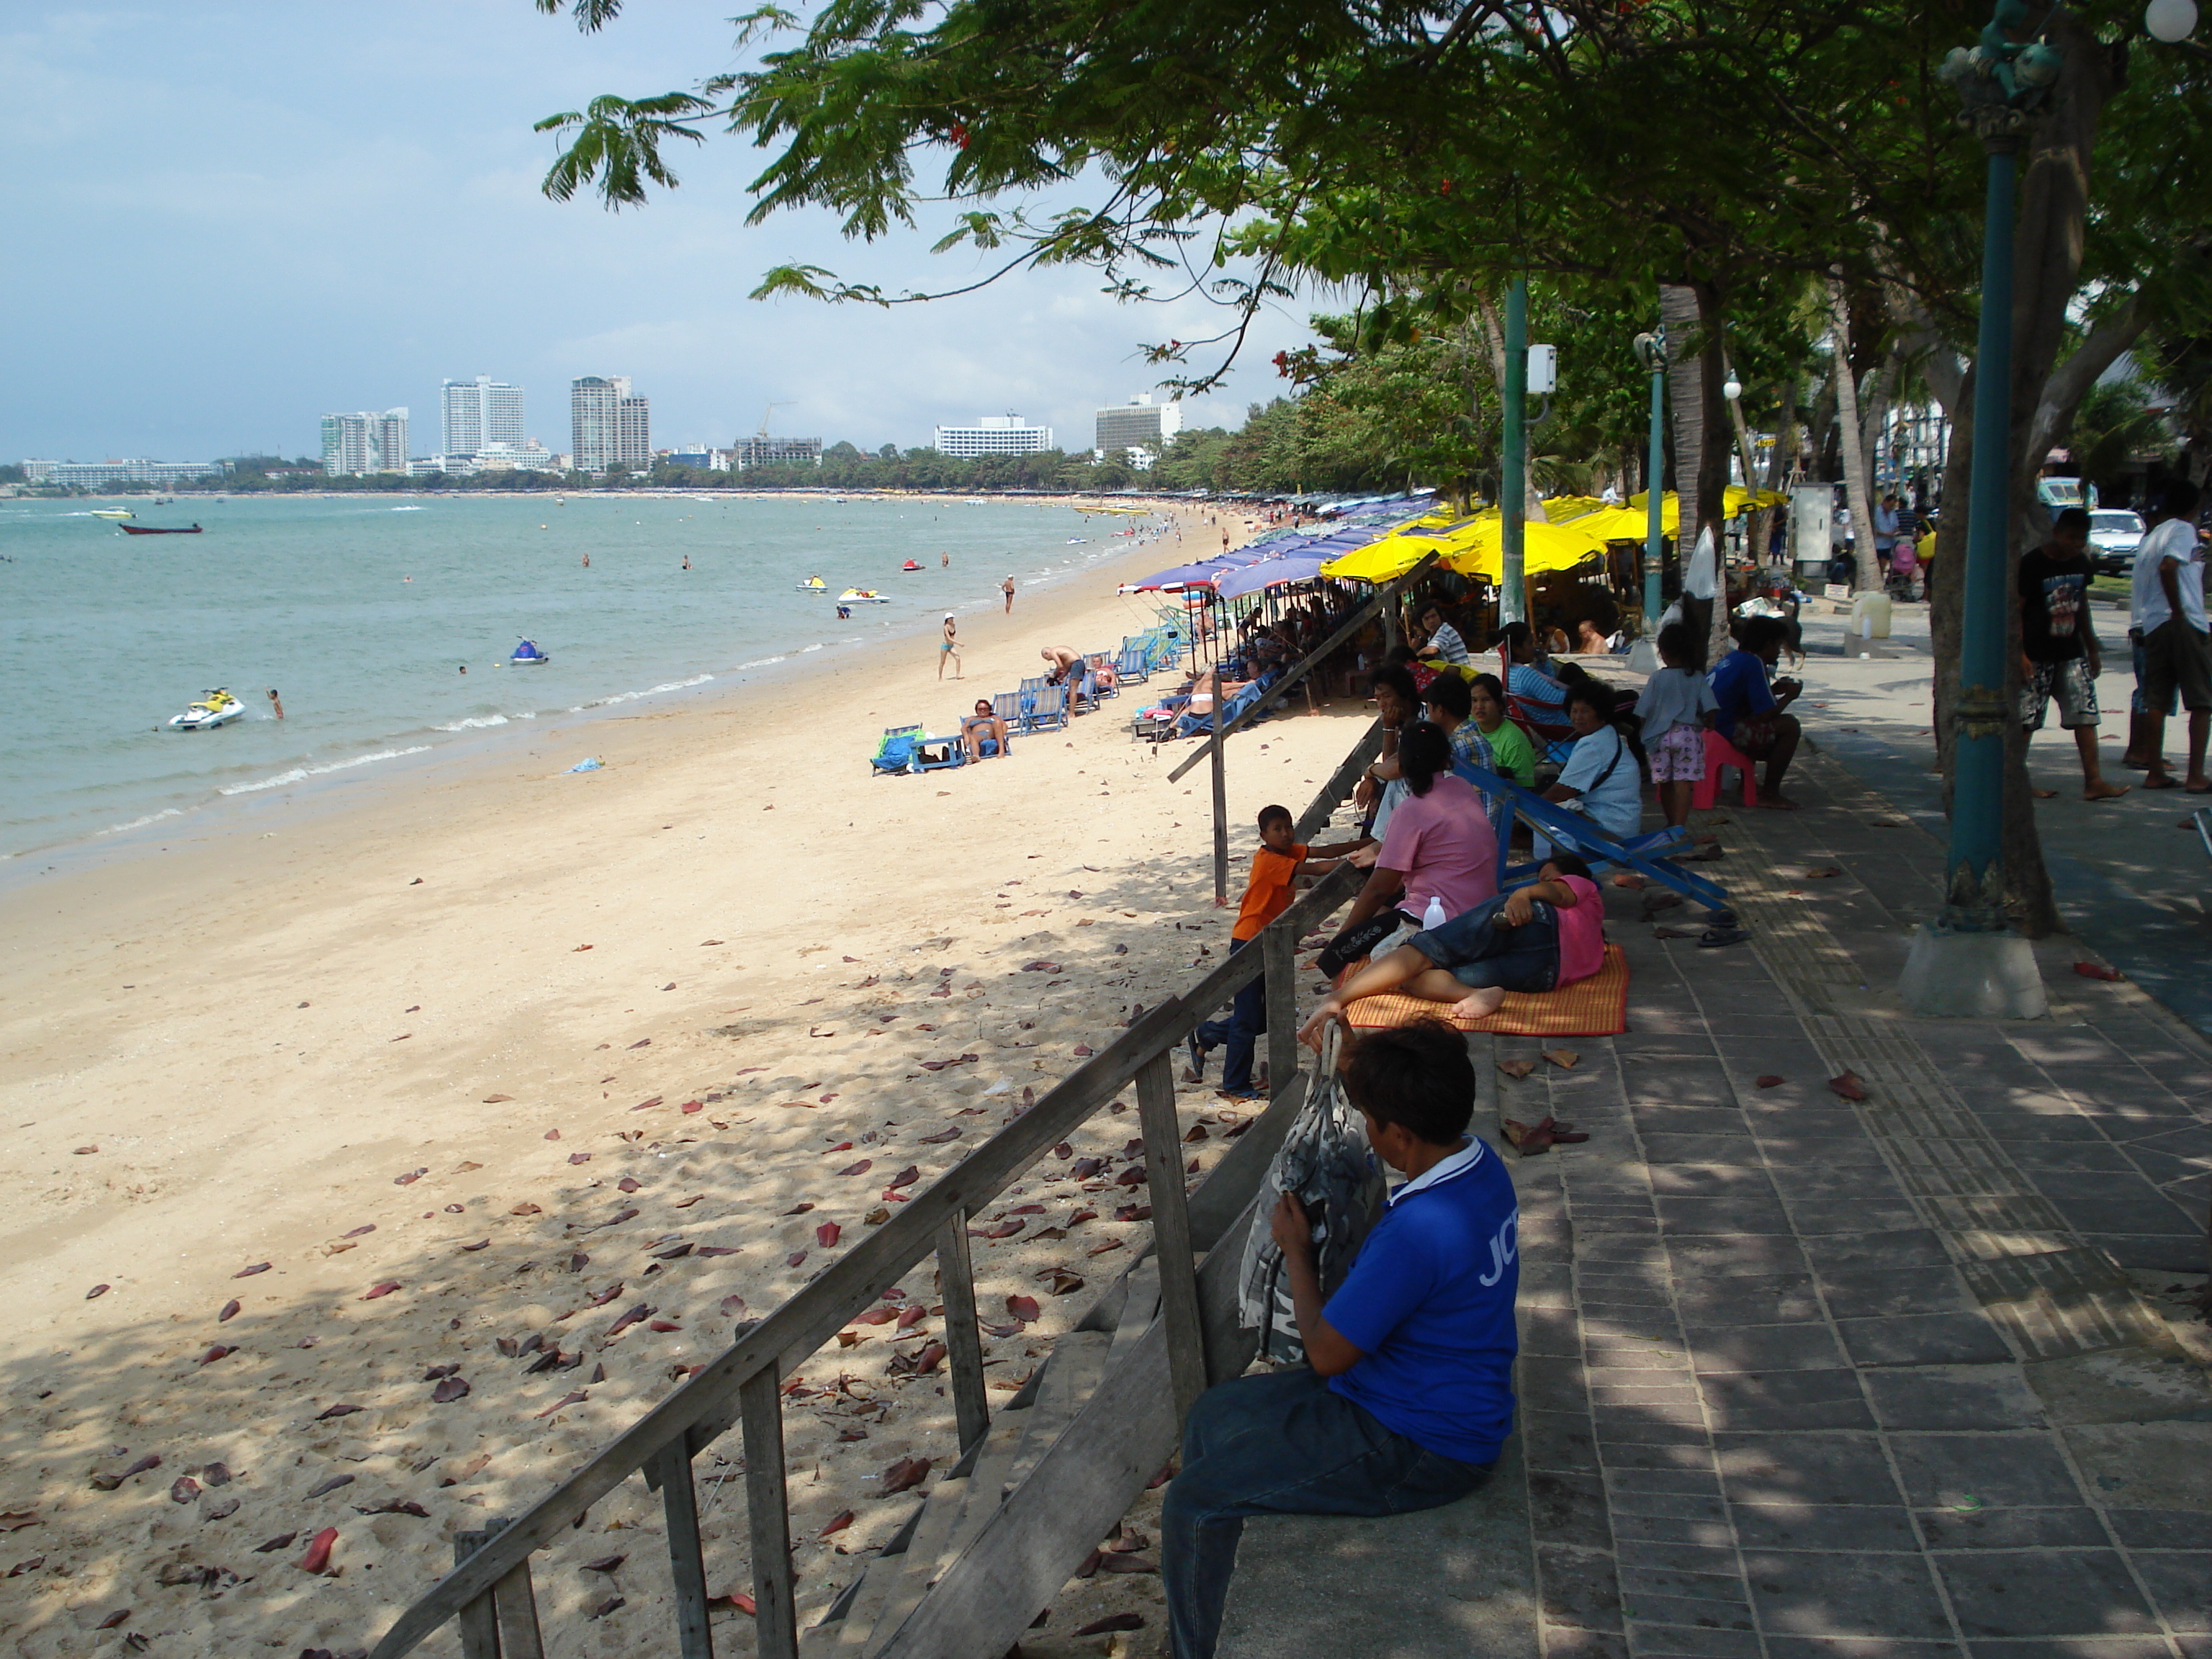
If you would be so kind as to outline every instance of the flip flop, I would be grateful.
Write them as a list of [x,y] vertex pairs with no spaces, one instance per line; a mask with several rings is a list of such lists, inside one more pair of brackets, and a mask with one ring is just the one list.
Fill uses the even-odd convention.
[[2139,787],[2145,790],[2167,790],[2179,789],[2183,787],[2179,781],[2167,775],[2161,774],[2147,776]]
[[1716,927],[1708,929],[1698,939],[1699,946],[1707,948],[1728,946],[1747,941],[1751,936],[1747,931],[1740,928]]
[[1557,1139],[1555,1121],[1547,1116],[1534,1126],[1528,1126],[1511,1119],[1504,1120],[1502,1126],[1506,1137],[1522,1157],[1538,1155],[1548,1150]]

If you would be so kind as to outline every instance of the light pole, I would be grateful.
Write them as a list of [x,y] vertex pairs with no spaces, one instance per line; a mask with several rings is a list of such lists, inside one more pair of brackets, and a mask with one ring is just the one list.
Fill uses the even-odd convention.
[[1500,491],[1501,538],[1499,623],[1526,620],[1525,550],[1526,478],[1527,283],[1517,277],[1508,285],[1504,325],[1504,370]]
[[1969,497],[1959,691],[1954,713],[1954,793],[1943,909],[1916,933],[1899,988],[1912,1012],[1927,1016],[2041,1017],[2048,1006],[2032,952],[2005,917],[2002,848],[2008,573],[2015,154],[2038,106],[2060,72],[2061,54],[2045,43],[2020,40],[2033,15],[2024,0],[2001,0],[1973,50],[1954,48],[1940,71],[1965,104],[1960,119],[1981,138],[1986,155],[1985,224],[1973,418],[1973,465]]
[[1654,633],[1662,609],[1662,491],[1664,465],[1664,378],[1670,363],[1664,327],[1637,336],[1633,345],[1650,377],[1650,424],[1647,459],[1647,529],[1644,568],[1644,626],[1647,638]]

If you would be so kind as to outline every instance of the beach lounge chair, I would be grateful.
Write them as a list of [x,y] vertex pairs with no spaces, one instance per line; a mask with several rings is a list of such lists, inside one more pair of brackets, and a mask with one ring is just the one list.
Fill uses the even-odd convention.
[[918,736],[914,740],[912,770],[919,773],[957,767],[965,764],[966,754],[957,733],[948,736]]
[[[1687,830],[1668,828],[1616,842],[1590,820],[1510,781],[1480,768],[1467,766],[1454,769],[1486,793],[1504,793],[1517,813],[1549,839],[1579,854],[1600,873],[1607,866],[1630,870],[1715,910],[1727,913],[1731,906],[1723,888],[1671,862],[1667,854],[1689,849]],[[1510,890],[1537,879],[1538,865],[1528,864],[1500,871],[1499,890]]]
[[916,745],[921,737],[923,727],[918,724],[885,729],[870,762],[872,773],[901,774],[914,770]]
[[1066,687],[1049,684],[1042,678],[1024,680],[1015,697],[1015,714],[1009,720],[1021,733],[1027,734],[1042,730],[1064,728],[1068,723],[1068,702]]
[[1126,637],[1114,661],[1117,681],[1123,683],[1141,683],[1147,680],[1152,669],[1150,653],[1142,637]]
[[[1085,676],[1085,695],[1095,702],[1119,696],[1118,669],[1114,653],[1102,651],[1085,654],[1089,671]],[[1102,678],[1102,671],[1105,671],[1105,677]]]

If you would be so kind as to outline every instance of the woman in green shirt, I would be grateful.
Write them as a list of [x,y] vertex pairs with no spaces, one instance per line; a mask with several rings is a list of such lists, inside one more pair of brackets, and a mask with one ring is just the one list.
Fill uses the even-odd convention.
[[1470,684],[1472,718],[1492,751],[1499,774],[1526,787],[1534,787],[1535,752],[1528,736],[1520,726],[1506,718],[1504,691],[1500,679],[1492,673],[1475,675]]

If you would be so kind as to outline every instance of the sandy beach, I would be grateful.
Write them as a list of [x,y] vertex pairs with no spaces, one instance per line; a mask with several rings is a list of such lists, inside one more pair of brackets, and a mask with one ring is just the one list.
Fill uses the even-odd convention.
[[[1166,785],[1173,756],[1128,740],[1139,688],[998,761],[921,777],[872,778],[865,761],[881,727],[915,719],[949,731],[967,702],[1037,672],[1040,645],[1104,648],[1137,625],[1113,586],[1177,557],[1171,538],[963,626],[966,678],[938,684],[933,640],[700,703],[585,722],[554,721],[467,771],[314,805],[25,885],[3,896],[6,1218],[0,1238],[23,1336],[6,1360],[1,1630],[15,1654],[225,1653],[362,1649],[452,1561],[452,1533],[520,1510],[869,1225],[1109,1038],[1133,1004],[1158,1002],[1225,949],[1231,913],[1212,906],[1205,772]],[[787,1404],[803,1618],[811,1620],[913,1502],[872,1496],[886,1465],[957,1452],[940,1377],[891,1374],[941,1323],[925,1311],[918,1324],[864,1326],[816,1358]],[[1003,1206],[1023,1236],[976,1244],[994,1381],[1012,1387],[1144,1240],[1144,1224],[1115,1218],[1121,1188],[1086,1194],[1051,1160]],[[538,1572],[550,1653],[660,1651],[669,1638],[658,1499],[631,1481]],[[1303,808],[1367,718],[1349,705],[1274,721],[1232,745],[1228,776],[1237,884],[1261,804]],[[1105,1611],[1157,1609],[1157,1580],[1139,1573],[1073,1586],[1025,1654],[1099,1651],[1065,1633]],[[708,1569],[718,1589],[750,1583],[741,1492],[708,1485]],[[1243,1112],[1192,1088],[1183,1104],[1202,1164]],[[1070,1158],[1134,1158],[1133,1114],[1102,1115]],[[338,1529],[325,1574],[297,1565],[323,1528]],[[723,1651],[750,1651],[747,1620],[717,1617]],[[1013,1293],[1042,1304],[1026,1327],[1004,1312]],[[1218,535],[1192,514],[1187,557]],[[567,775],[582,743],[605,769]],[[927,1269],[905,1290],[932,1309]]]

